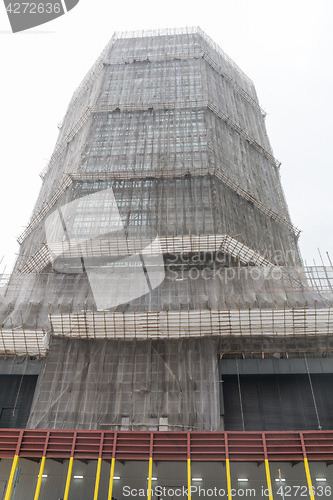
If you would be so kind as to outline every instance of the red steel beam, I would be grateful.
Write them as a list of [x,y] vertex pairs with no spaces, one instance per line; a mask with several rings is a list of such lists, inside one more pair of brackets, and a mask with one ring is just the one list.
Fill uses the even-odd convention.
[[118,460],[147,461],[151,455],[154,461],[186,461],[188,457],[193,461],[220,461],[225,462],[228,457],[230,461],[260,462],[267,458],[271,461],[303,462],[304,452],[310,461],[333,462],[333,431],[242,432],[189,432],[183,431],[165,432],[77,430],[27,429],[0,429],[0,458],[13,458],[16,453],[22,458],[40,458],[44,456],[50,459],[68,459],[72,456],[77,459],[96,460],[100,457],[110,461],[112,457]]

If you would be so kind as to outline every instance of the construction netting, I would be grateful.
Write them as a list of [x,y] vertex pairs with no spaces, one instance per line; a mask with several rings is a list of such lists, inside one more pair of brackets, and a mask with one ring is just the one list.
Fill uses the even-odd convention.
[[47,355],[29,419],[30,427],[85,429],[220,430],[218,353],[288,348],[301,335],[303,346],[316,335],[321,349],[326,349],[332,329],[332,268],[303,269],[297,246],[298,230],[291,223],[280,181],[278,161],[274,158],[265,129],[264,116],[251,81],[199,28],[115,35],[73,96],[62,124],[54,153],[42,174],[43,184],[32,218],[19,240],[22,248],[5,292],[0,294],[0,349],[6,354]]
[[[296,247],[295,231],[290,221],[279,178],[278,163],[272,155],[265,127],[263,113],[258,103],[252,82],[230,60],[199,28],[153,34],[138,34],[133,39],[121,34],[115,35],[98,61],[73,97],[62,125],[58,141],[47,170],[43,173],[44,181],[30,224],[20,238],[22,249],[18,267],[27,256],[33,256],[45,240],[43,225],[47,215],[82,194],[112,187],[116,191],[122,190],[129,199],[127,209],[132,201],[156,211],[155,205],[167,204],[169,210],[159,213],[159,224],[168,227],[172,235],[220,232],[232,235],[244,233],[243,242],[252,248],[263,219],[270,219],[263,224],[274,224],[273,228],[267,229],[266,248],[278,243],[269,241],[279,231],[284,248]],[[176,224],[170,211],[186,214],[201,203],[206,223],[197,220]],[[174,203],[179,197],[178,190],[188,194],[179,207]],[[85,182],[83,188],[78,185],[80,180]],[[244,234],[252,233],[250,239]]]
[[331,267],[311,268],[248,266],[229,267],[225,265],[233,262],[232,258],[221,254],[212,253],[212,259],[207,261],[207,254],[200,262],[200,255],[178,257],[177,262],[173,257],[165,261],[162,269],[157,261],[153,261],[145,269],[140,260],[124,263],[120,261],[112,266],[106,263],[103,272],[103,267],[84,272],[82,268],[78,268],[77,273],[58,272],[31,274],[21,274],[12,276],[5,295],[0,300],[0,319],[4,329],[18,328],[50,330],[49,315],[96,313],[105,311],[122,313],[133,312],[233,310],[256,310],[265,309],[278,310],[304,308],[326,308],[333,304],[333,272]]
[[[273,264],[284,265],[300,265],[296,236],[290,229],[267,215],[250,201],[246,200],[222,181],[211,175],[201,177],[183,177],[170,179],[104,180],[84,182],[73,182],[44,218],[25,239],[21,247],[21,253],[17,261],[15,271],[20,273],[29,262],[33,261],[43,245],[54,245],[62,242],[57,231],[52,236],[48,229],[52,221],[62,224],[57,217],[59,211],[64,214],[63,222],[70,240],[91,240],[97,226],[101,229],[96,237],[115,241],[119,236],[112,218],[117,211],[118,226],[130,233],[152,231],[161,237],[181,237],[185,235],[217,235],[226,234],[269,259]],[[44,269],[29,267],[32,272]]]
[[51,332],[50,317],[97,312],[209,311],[329,307],[332,293],[329,280],[326,288],[315,287],[301,266],[297,242],[299,231],[291,223],[280,182],[279,163],[273,156],[265,128],[264,116],[251,81],[198,27],[182,30],[115,34],[72,98],[60,130],[55,150],[43,175],[43,185],[30,223],[20,238],[20,253],[6,293],[0,300],[2,327],[7,330],[23,329]]
[[216,341],[207,338],[203,343],[197,339],[185,339],[178,341],[109,341],[105,340],[91,341],[81,341],[58,339],[53,339],[33,405],[28,426],[34,428],[69,428],[115,430],[159,430],[161,426],[169,430],[220,430],[219,385]]

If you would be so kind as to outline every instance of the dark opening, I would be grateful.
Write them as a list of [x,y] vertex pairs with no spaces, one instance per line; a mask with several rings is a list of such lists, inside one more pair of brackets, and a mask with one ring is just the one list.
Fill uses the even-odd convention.
[[38,376],[18,375],[0,375],[0,428],[24,428],[28,420]]
[[225,430],[242,431],[242,412],[246,431],[295,430],[318,430],[318,421],[316,407],[322,429],[333,429],[333,374],[311,374],[314,397],[312,393],[308,375],[302,374],[284,375],[240,375],[239,382],[236,375],[224,375],[222,385],[224,409],[224,418]]

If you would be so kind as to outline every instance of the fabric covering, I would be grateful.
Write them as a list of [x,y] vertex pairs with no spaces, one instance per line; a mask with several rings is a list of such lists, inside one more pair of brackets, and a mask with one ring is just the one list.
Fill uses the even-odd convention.
[[82,341],[59,339],[53,339],[51,348],[36,395],[28,426],[32,428],[70,428],[115,430],[116,429],[143,430],[149,428],[157,430],[161,418],[168,418],[167,423],[169,430],[218,430],[220,418],[219,401],[219,391],[216,341],[212,339],[183,339],[179,341]]

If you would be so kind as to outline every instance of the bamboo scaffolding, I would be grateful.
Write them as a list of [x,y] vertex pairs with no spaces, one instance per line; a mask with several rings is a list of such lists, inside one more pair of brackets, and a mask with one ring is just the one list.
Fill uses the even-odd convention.
[[[324,338],[333,334],[333,323],[332,306],[320,308],[316,307],[286,307],[267,309],[263,308],[231,309],[192,309],[165,311],[160,310],[150,311],[117,312],[108,310],[98,311],[89,309],[84,305],[74,313],[69,307],[67,312],[63,312],[61,305],[59,313],[49,313],[49,327],[52,334],[63,337],[89,339],[153,339],[195,337],[216,336],[236,337],[241,336],[249,337],[258,336],[268,337],[281,336],[320,336]],[[48,350],[45,329],[37,330],[26,329],[22,319],[22,328],[0,329],[0,354],[4,355],[31,356],[46,356]],[[317,287],[322,291],[329,291],[333,280],[333,269],[328,267]],[[312,268],[305,268],[304,273],[316,273]],[[292,289],[292,280],[288,286]]]
[[326,336],[333,334],[333,320],[330,307],[322,309],[314,308],[267,309],[229,310],[196,310],[118,313],[120,312],[87,312],[72,314],[53,314],[49,316],[52,334],[56,335],[67,336],[73,338],[120,338],[128,340],[133,339],[151,339],[213,336],[255,336],[322,335]]
[[55,204],[71,185],[76,181],[85,182],[90,182],[114,180],[126,180],[150,178],[159,179],[177,178],[185,176],[189,174],[194,177],[208,175],[212,175],[216,177],[238,194],[244,199],[250,202],[263,213],[285,227],[299,237],[301,231],[285,218],[266,206],[232,180],[222,171],[221,167],[216,167],[212,168],[204,168],[182,169],[176,171],[173,169],[170,170],[164,169],[160,171],[147,171],[141,170],[135,171],[131,169],[124,171],[85,173],[81,172],[66,174],[62,183],[50,200],[38,213],[33,216],[26,228],[17,239],[20,244],[47,215]]
[[215,51],[215,53],[222,57],[241,77],[251,85],[252,81],[239,67],[223,50],[220,46],[213,41],[200,27],[188,27],[184,28],[171,28],[154,30],[152,29],[139,31],[117,32],[114,33],[113,38],[114,40],[128,38],[137,38],[157,36],[157,37],[164,36],[183,35],[198,34],[207,44],[207,45],[211,50],[213,55]]
[[57,189],[55,193],[51,198],[48,203],[46,203],[42,210],[35,215],[31,220],[27,227],[17,239],[18,243],[21,244],[24,240],[32,231],[44,218],[49,212],[54,205],[59,199],[62,195],[73,182],[70,176],[65,176],[65,178],[59,189]]
[[93,257],[97,258],[126,256],[140,253],[153,256],[161,254],[181,254],[190,253],[223,251],[238,260],[243,264],[248,264],[262,266],[274,266],[271,262],[252,249],[238,241],[238,240],[228,235],[214,235],[199,235],[160,237],[153,241],[149,238],[121,239],[104,239],[74,240],[71,242],[64,242],[44,244],[36,254],[32,256],[20,271],[21,274],[37,273],[42,271],[55,258],[59,256],[62,258],[89,258]]
[[49,162],[40,174],[40,178],[44,179],[48,171],[60,156],[69,143],[75,136],[87,120],[90,115],[98,113],[109,113],[119,109],[123,112],[131,112],[146,111],[152,108],[157,111],[170,109],[197,109],[208,108],[215,114],[222,119],[234,130],[245,139],[259,152],[264,156],[273,164],[278,168],[281,163],[273,157],[273,155],[267,151],[245,132],[224,113],[219,108],[217,104],[208,100],[193,101],[187,100],[185,101],[165,101],[162,103],[142,103],[141,105],[137,103],[117,103],[100,106],[87,106],[81,116],[69,133],[65,136],[62,142],[58,145],[53,153]]
[[[241,87],[231,78],[226,73],[218,63],[208,53],[201,50],[198,50],[187,54],[166,54],[162,57],[159,55],[146,55],[142,57],[135,56],[135,62],[158,62],[178,60],[204,59],[215,71],[225,79],[232,88],[255,108],[265,117],[266,113],[256,100],[254,99]],[[116,58],[114,57],[109,60],[104,61],[104,66],[116,66],[128,64],[133,62],[134,58]]]
[[48,351],[45,340],[45,330],[31,330],[21,329],[9,330],[0,328],[0,354],[3,355],[30,356],[45,357]]

